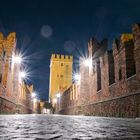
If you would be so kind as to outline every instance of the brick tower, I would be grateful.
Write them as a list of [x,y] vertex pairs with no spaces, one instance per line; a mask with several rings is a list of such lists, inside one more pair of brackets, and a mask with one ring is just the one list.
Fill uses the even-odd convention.
[[[11,86],[11,82],[12,84],[13,82],[11,78],[14,76],[10,76],[9,78],[9,74],[10,74],[14,75],[13,74],[11,70],[12,64],[12,55],[15,50],[16,42],[16,35],[14,31],[13,33],[10,33],[7,37],[3,37],[5,36],[1,33],[0,34],[0,57],[1,55],[0,62],[0,80],[1,88],[3,88],[3,90],[2,91],[8,88],[9,88],[12,93],[11,89],[12,90],[10,86]],[[8,93],[7,93],[8,95],[10,94]]]
[[49,98],[53,103],[54,105],[54,99],[56,99],[57,92],[61,94],[72,85],[72,71],[73,57],[71,56],[55,54],[52,54],[50,62],[50,74],[49,91]]

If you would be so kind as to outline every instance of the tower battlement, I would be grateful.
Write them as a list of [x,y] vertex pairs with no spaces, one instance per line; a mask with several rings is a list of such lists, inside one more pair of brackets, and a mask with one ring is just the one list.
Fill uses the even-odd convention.
[[12,54],[12,52],[16,45],[16,33],[14,32],[8,33],[10,34],[6,37],[5,38],[2,32],[0,32],[0,56],[2,53],[4,49],[8,55],[8,56]]
[[64,55],[56,54],[52,54],[51,59],[51,61],[62,61],[60,60],[67,61],[73,61],[73,56],[69,55]]
[[133,34],[127,33],[123,33],[121,36],[121,42],[123,43],[128,41],[133,40]]
[[0,53],[1,57],[0,61],[1,65],[0,63],[0,68],[2,68],[2,84],[5,88],[7,85],[9,71],[10,65],[9,61],[10,63],[11,57],[12,55],[15,50],[16,44],[16,33],[14,32],[9,33],[7,37],[5,37],[3,33],[0,32]]

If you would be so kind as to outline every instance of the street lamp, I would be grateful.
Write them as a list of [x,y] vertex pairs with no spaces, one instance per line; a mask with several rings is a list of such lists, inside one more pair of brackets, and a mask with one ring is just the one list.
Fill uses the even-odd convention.
[[21,56],[14,56],[14,62],[18,64],[21,64],[22,60]]
[[55,97],[53,100],[54,105],[55,104],[57,103],[57,99]]
[[33,99],[34,98],[36,97],[36,93],[34,92],[31,94]]
[[19,74],[20,78],[26,79],[25,78],[27,77],[27,73],[25,71],[21,71]]
[[21,76],[25,75],[23,73],[19,73],[20,67],[21,67],[22,59],[21,55],[15,55],[14,52],[12,56],[11,65],[12,75],[16,76],[15,75],[18,77],[18,81],[16,78],[17,81],[14,80],[14,84],[16,81],[18,85],[17,91],[15,92],[19,93],[17,97],[17,109],[16,109],[18,113],[20,110],[19,103],[20,93],[18,92],[22,92],[21,89],[22,88],[21,83]]
[[[18,85],[18,87],[16,92],[19,93],[17,97],[17,105],[19,105],[19,102],[20,95],[21,93],[21,96],[24,91],[22,89],[22,85],[24,82],[24,80],[28,78],[28,76],[29,72],[28,74],[26,69],[26,71],[22,69],[22,66],[24,66],[23,61],[24,63],[24,58],[22,54],[20,53],[17,54],[13,53],[11,60],[11,69],[13,76],[15,76],[18,78],[15,78],[14,83],[15,85],[15,81]],[[34,99],[33,102],[36,102],[37,100],[38,99]],[[34,94],[33,96],[35,97]],[[20,71],[21,70],[23,71]]]
[[18,55],[14,53],[13,52],[12,59],[12,63],[15,64],[21,64],[23,62],[23,58],[21,54],[18,54]]
[[81,77],[80,74],[75,74],[74,77],[75,82],[76,81],[80,81]]
[[31,92],[32,102],[32,107],[33,111],[35,111],[36,113],[37,103],[36,105],[37,101],[36,94],[34,91],[32,94]]
[[36,97],[35,99],[34,97],[33,102],[36,103],[37,101]]
[[91,68],[92,66],[92,59],[89,58],[84,60],[84,65]]
[[58,106],[58,112],[60,109],[60,100],[61,94],[59,93],[56,94]]
[[59,93],[57,93],[56,96],[58,98],[60,98],[61,94]]

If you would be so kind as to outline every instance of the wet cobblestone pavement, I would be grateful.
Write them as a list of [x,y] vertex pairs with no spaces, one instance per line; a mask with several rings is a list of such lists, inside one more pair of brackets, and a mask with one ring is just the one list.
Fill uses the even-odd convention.
[[108,139],[113,140],[117,139],[121,140],[125,139],[129,140],[130,139],[135,139],[140,140],[140,119],[130,119],[114,118],[98,117],[76,116],[72,116],[50,115],[0,115],[0,140],[79,140],[77,139],[86,140],[96,140],[100,139],[103,140]]

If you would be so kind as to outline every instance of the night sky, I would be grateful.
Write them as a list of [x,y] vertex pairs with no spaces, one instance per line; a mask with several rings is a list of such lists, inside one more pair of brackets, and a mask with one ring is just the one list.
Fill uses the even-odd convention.
[[104,38],[109,38],[109,48],[111,48],[111,43],[114,38],[119,36],[122,32],[131,32],[131,27],[133,23],[140,22],[140,0],[75,0],[23,0],[10,0],[8,1],[4,0],[0,2],[0,31],[4,33],[5,37],[9,32],[14,31],[17,33],[17,50],[24,54],[23,56],[26,58],[26,67],[30,73],[30,79],[26,82],[35,84],[35,90],[38,94],[38,98],[43,99],[48,99],[49,89],[49,72],[50,58],[52,53],[66,54],[70,54],[74,56],[75,64],[74,70],[77,70],[76,64],[80,55],[85,53],[88,41],[90,37],[96,37],[96,39],[100,41]]

